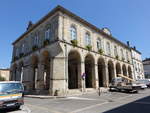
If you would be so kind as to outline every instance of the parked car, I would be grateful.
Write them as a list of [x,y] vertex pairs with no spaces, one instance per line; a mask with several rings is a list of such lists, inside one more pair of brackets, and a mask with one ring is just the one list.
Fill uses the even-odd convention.
[[140,86],[142,90],[143,89],[146,89],[147,87],[147,86],[143,81],[139,80],[138,80],[134,82],[133,81],[133,86],[135,84]]
[[141,80],[137,80],[141,83],[146,84],[147,87],[150,88],[150,80],[148,79],[143,79]]
[[24,100],[23,95],[24,91],[23,84],[20,82],[12,81],[8,81],[6,82],[0,82],[0,110],[6,108],[14,108],[19,109],[21,105],[25,104],[24,103]]

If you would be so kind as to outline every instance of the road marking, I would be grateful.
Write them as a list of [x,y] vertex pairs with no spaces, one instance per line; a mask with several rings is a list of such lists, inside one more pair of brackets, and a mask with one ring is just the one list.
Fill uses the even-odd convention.
[[141,104],[145,104],[150,105],[150,102],[135,102],[133,103]]
[[62,112],[55,111],[51,109],[45,108],[46,107],[37,106],[29,104],[25,104],[28,106],[37,108],[42,110],[46,110],[50,112],[56,113],[60,113]]
[[21,110],[26,112],[27,113],[31,113],[31,111],[27,106],[23,105],[21,109]]
[[[95,107],[104,105],[110,103],[110,100],[107,101],[102,103],[101,103],[93,105],[79,109],[76,110],[69,113],[74,113],[79,112],[90,109]],[[120,100],[133,96],[131,95],[127,95],[129,96],[121,97],[115,100]],[[112,102],[113,102],[113,101],[112,100]]]
[[109,103],[110,102],[105,101],[107,102],[105,102],[98,104],[93,105],[83,108],[70,112],[70,113],[74,113],[83,111],[89,109],[99,106]]
[[67,99],[71,99],[80,100],[97,100],[95,99],[86,98],[76,97],[67,97]]

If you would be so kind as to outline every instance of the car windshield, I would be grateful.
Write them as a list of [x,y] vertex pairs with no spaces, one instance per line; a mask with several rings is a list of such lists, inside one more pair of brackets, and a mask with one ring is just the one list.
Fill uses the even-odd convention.
[[144,83],[148,83],[148,81],[146,80],[138,80],[138,82],[146,84]]
[[22,92],[23,91],[23,87],[21,83],[0,83],[0,94],[5,93],[13,93]]

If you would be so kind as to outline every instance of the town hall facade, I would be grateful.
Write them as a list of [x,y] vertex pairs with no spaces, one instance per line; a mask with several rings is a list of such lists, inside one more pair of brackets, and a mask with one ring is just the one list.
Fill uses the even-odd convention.
[[108,28],[100,29],[74,14],[61,6],[58,6],[36,23],[34,24],[30,22],[26,32],[15,41],[13,43],[13,51],[11,67],[11,80],[21,81],[25,84],[25,89],[29,91],[35,91],[39,93],[39,94],[45,91],[47,91],[49,95],[66,95],[78,93],[85,93],[89,91],[94,91],[100,87],[107,88],[112,79],[120,74],[122,74],[133,79],[134,79],[134,70],[132,60],[131,48],[127,45],[114,38]]

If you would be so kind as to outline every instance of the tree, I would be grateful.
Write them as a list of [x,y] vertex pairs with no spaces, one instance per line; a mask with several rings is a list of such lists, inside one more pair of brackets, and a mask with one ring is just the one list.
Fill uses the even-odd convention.
[[0,81],[5,81],[6,79],[0,75]]

